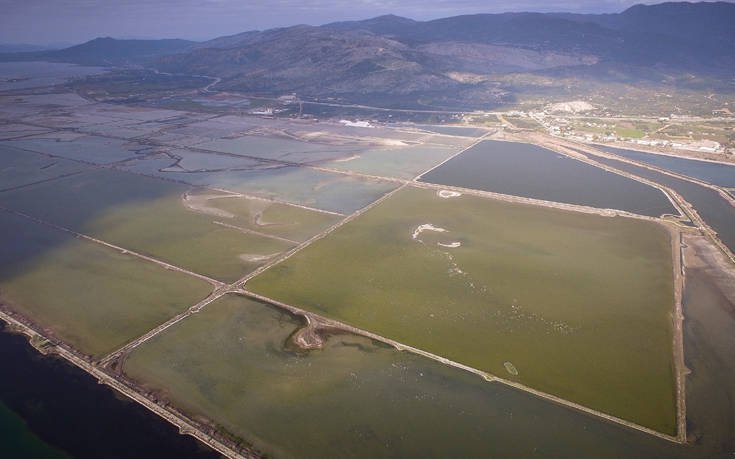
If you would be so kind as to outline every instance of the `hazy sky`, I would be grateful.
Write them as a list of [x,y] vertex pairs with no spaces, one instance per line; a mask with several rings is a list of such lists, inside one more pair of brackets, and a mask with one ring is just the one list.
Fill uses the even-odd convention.
[[391,13],[418,19],[428,19],[468,13],[516,11],[618,12],[636,3],[659,3],[654,1],[614,0],[336,0],[78,0],[0,0],[0,43],[22,43],[43,44],[59,42],[79,43],[99,36],[138,38],[166,38],[175,37],[201,40],[250,30],[292,25],[302,23],[317,25],[337,20],[360,19]]

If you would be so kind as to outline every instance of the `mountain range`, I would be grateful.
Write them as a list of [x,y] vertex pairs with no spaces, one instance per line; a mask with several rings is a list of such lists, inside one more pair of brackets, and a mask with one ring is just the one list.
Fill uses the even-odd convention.
[[265,94],[296,93],[304,97],[403,104],[452,99],[466,105],[470,101],[499,101],[508,95],[497,83],[497,76],[524,73],[542,76],[577,75],[598,77],[612,74],[625,78],[660,80],[664,75],[698,74],[728,82],[735,71],[735,4],[720,2],[702,3],[664,3],[656,5],[638,5],[616,14],[518,13],[465,15],[427,21],[418,21],[391,15],[360,21],[340,22],[317,26],[304,25],[261,31],[251,31],[198,43],[182,40],[118,40],[102,38],[62,50],[0,55],[0,60],[46,60],[98,65],[144,65],[164,72],[215,76],[221,78],[219,89]]

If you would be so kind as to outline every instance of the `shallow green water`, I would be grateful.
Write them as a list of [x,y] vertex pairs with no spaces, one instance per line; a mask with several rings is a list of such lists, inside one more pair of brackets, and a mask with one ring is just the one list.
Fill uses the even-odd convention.
[[8,207],[126,248],[149,255],[200,274],[224,281],[232,282],[263,264],[268,257],[289,249],[293,244],[264,237],[216,224],[217,218],[187,209],[182,202],[182,195],[191,188],[180,184],[109,170],[96,170],[71,177],[0,194],[0,205]]
[[[246,289],[306,309],[528,386],[667,433],[674,433],[674,401],[671,314],[674,305],[670,238],[665,228],[655,223],[619,217],[612,218],[466,196],[444,199],[432,190],[407,188],[326,237],[247,282]],[[517,376],[506,369],[509,361],[518,371]],[[427,224],[445,231],[441,232],[426,229]]]
[[373,457],[616,458],[677,458],[686,450],[673,444],[590,417],[499,384],[489,383],[478,377],[405,352],[400,352],[355,336],[333,336],[324,349],[300,355],[287,351],[283,344],[300,323],[291,316],[245,298],[231,296],[214,303],[135,350],[126,363],[125,373],[157,390],[191,414],[206,416],[272,457]]
[[3,236],[3,248],[0,252],[0,301],[11,304],[13,309],[84,353],[101,357],[195,304],[211,292],[212,286],[206,282],[178,272],[169,271],[157,265],[114,250],[0,211],[0,232]]

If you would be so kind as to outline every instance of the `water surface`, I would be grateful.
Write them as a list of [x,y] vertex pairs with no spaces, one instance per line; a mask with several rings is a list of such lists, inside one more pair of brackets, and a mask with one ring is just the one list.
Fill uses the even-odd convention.
[[[18,426],[20,417],[25,423],[25,434],[16,429],[19,435],[36,437],[27,448],[4,441],[0,442],[0,457],[31,459],[39,458],[58,459],[73,457],[79,459],[138,459],[142,458],[183,459],[214,459],[222,457],[191,437],[180,435],[175,427],[136,403],[118,395],[106,386],[98,384],[95,378],[58,358],[43,356],[30,346],[24,337],[6,332],[2,321],[0,321],[0,364],[3,370],[0,379],[0,420],[3,424],[0,439],[11,432],[5,429],[6,422]],[[3,453],[12,447],[10,455]]]
[[676,191],[686,200],[694,206],[698,213],[705,221],[711,227],[717,232],[720,239],[731,251],[735,251],[735,208],[716,191],[689,181],[677,178],[642,167],[637,166],[617,160],[595,156],[593,160],[648,179],[669,187]]
[[611,147],[597,146],[602,150],[630,159],[662,168],[677,173],[705,181],[712,184],[724,187],[735,187],[735,165],[728,165],[705,161],[681,158],[658,154],[648,153],[635,150],[623,149]]
[[688,449],[551,403],[525,393],[409,353],[397,351],[364,338],[343,335],[331,337],[324,350],[303,354],[291,352],[283,344],[301,323],[291,316],[245,298],[228,296],[139,347],[127,361],[125,371],[154,390],[160,390],[188,412],[209,417],[269,456],[309,458],[442,457],[547,458],[681,458]]
[[422,181],[558,202],[608,209],[618,209],[649,216],[677,213],[670,201],[661,191],[631,179],[604,170],[537,146],[529,144],[487,140],[455,157],[422,177]]

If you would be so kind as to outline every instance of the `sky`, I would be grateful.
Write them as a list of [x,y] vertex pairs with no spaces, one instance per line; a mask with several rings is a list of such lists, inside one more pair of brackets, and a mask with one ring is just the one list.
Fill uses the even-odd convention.
[[60,43],[77,44],[102,35],[120,38],[181,38],[201,40],[247,31],[302,24],[318,25],[334,21],[364,19],[384,14],[394,14],[420,20],[474,13],[494,13],[512,11],[619,12],[636,3],[658,3],[657,1],[625,0],[269,0],[0,0],[0,43],[18,43],[41,44]]

